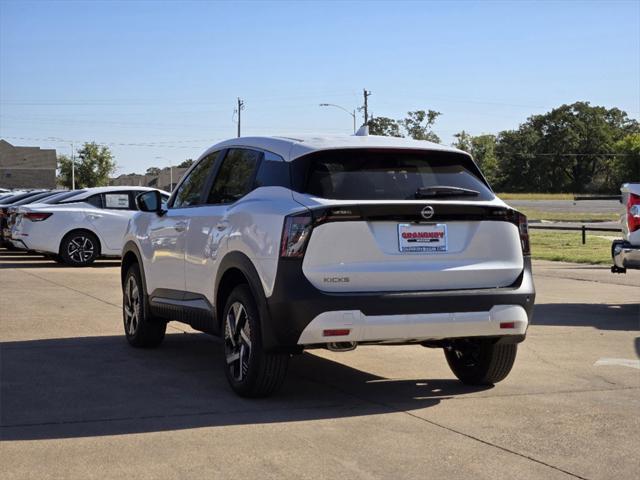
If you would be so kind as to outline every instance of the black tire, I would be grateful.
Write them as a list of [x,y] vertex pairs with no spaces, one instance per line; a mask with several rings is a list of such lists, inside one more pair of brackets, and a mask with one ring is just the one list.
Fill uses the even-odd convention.
[[444,349],[446,359],[451,369],[458,379],[467,385],[491,385],[499,382],[507,377],[514,364],[517,351],[517,344],[497,344],[490,341],[474,340],[458,340],[449,347]]
[[123,324],[126,337],[128,342],[134,347],[147,348],[151,348],[159,346],[162,342],[164,338],[166,330],[166,323],[164,320],[151,318],[146,300],[145,292],[138,264],[134,263],[129,268],[126,274],[123,286]]
[[237,286],[231,293],[227,300],[223,313],[224,365],[226,376],[233,390],[240,396],[253,398],[269,396],[282,386],[286,376],[290,355],[282,353],[268,353],[263,350],[260,325],[260,315],[250,288],[247,284]]
[[70,232],[61,240],[59,255],[66,265],[78,267],[82,267],[90,265],[96,260],[100,253],[100,246],[98,238],[91,232],[79,230]]

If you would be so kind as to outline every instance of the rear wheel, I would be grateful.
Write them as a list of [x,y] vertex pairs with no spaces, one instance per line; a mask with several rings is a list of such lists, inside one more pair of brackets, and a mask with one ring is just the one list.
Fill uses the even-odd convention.
[[224,337],[225,373],[232,388],[238,395],[246,397],[266,397],[281,387],[285,378],[289,360],[289,354],[265,352],[262,347],[259,312],[251,291],[248,285],[240,285],[234,289],[227,300],[223,315],[224,327]]
[[123,318],[125,334],[128,341],[132,346],[136,347],[149,348],[158,346],[164,339],[166,328],[166,321],[151,318],[145,301],[144,292],[141,276],[138,264],[133,264],[129,268],[125,277],[123,288]]
[[466,339],[453,342],[451,346],[444,349],[446,359],[451,369],[458,379],[467,385],[491,385],[504,379],[510,372],[515,361],[517,350],[517,344],[497,344],[490,341]]
[[59,255],[66,264],[80,267],[89,265],[95,261],[99,254],[99,242],[97,238],[93,233],[85,231],[71,232],[65,236],[61,242]]

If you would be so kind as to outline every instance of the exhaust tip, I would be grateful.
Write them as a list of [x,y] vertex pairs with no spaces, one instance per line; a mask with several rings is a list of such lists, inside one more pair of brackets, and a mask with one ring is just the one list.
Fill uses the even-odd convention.
[[355,350],[357,346],[357,342],[333,342],[331,343],[327,343],[326,346],[327,349],[334,352],[343,352]]

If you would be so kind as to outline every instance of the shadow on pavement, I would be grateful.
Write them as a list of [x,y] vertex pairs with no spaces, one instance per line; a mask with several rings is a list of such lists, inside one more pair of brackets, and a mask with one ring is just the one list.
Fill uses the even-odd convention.
[[559,326],[586,326],[604,330],[622,330],[629,331],[640,330],[640,304],[601,304],[569,303],[559,304],[554,303],[535,305],[532,325]]
[[[24,251],[12,251],[0,249],[0,269],[5,268],[18,268],[22,269],[31,268],[65,268],[70,269],[75,267],[55,262],[54,260],[41,254],[35,253],[31,253]],[[84,268],[94,268],[119,267],[121,263],[119,259],[100,259],[89,266]]]
[[269,399],[250,400],[237,397],[229,388],[222,367],[222,345],[212,337],[198,334],[168,334],[161,348],[150,350],[132,349],[121,336],[54,339],[1,343],[0,348],[2,368],[0,437],[4,440],[24,440],[112,435],[227,425],[286,422],[373,415],[395,411],[394,405],[403,404],[402,409],[417,409],[437,405],[442,398],[480,391],[484,389],[468,387],[455,380],[394,380],[386,379],[307,353],[293,358],[285,387]]

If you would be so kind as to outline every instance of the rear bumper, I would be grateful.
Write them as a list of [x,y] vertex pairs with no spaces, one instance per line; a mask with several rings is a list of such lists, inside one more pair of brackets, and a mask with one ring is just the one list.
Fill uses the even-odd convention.
[[[497,305],[486,311],[438,313],[406,315],[380,315],[368,316],[359,311],[336,311],[320,314],[305,328],[300,337],[298,343],[305,346],[321,344],[329,342],[382,343],[412,343],[453,338],[514,336],[521,340],[526,333],[528,325],[528,315],[521,305]],[[326,337],[326,331],[340,332],[342,335]]]
[[635,246],[628,242],[624,241],[614,241],[612,245],[612,259],[615,266],[619,268],[623,268],[640,269],[640,246]]
[[[341,341],[372,342],[414,343],[418,341],[479,336],[511,336],[522,340],[532,316],[535,297],[530,258],[526,257],[523,272],[513,285],[503,288],[445,291],[353,293],[339,294],[322,292],[311,285],[302,272],[301,262],[285,260],[280,262],[272,296],[266,299],[270,318],[264,327],[263,338],[266,348],[289,347]],[[322,336],[324,329],[350,329],[349,336],[327,337]],[[499,328],[502,322],[514,322],[514,328]]]

